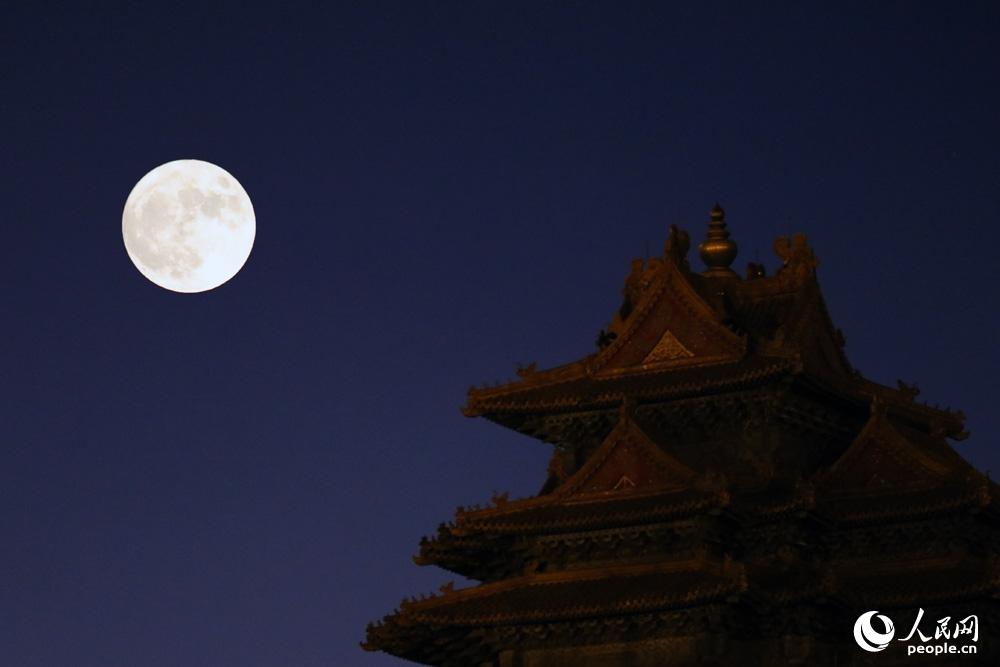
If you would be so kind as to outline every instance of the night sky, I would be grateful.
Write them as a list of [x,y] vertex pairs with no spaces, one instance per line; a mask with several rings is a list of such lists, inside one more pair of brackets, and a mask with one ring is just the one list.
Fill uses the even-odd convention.
[[[680,224],[699,243],[713,202],[721,202],[740,252],[735,269],[759,258],[774,272],[773,238],[803,231],[820,258],[820,282],[852,363],[873,380],[919,382],[924,400],[965,410],[972,436],[956,448],[978,467],[1000,474],[996,274],[1000,255],[1000,6],[995,3],[789,3],[768,9],[716,4],[509,2],[272,4],[99,3],[86,9],[24,2],[0,10],[0,308],[3,342],[0,352],[0,663],[16,667],[390,666],[402,661],[360,651],[365,625],[392,610],[404,595],[430,592],[454,576],[410,562],[420,540],[461,506],[488,501],[494,490],[533,495],[544,479],[550,446],[460,414],[468,386],[512,378],[518,362],[552,366],[586,355],[616,309],[631,257],[661,252],[669,224]],[[244,270],[221,288],[201,294],[174,294],[149,283],[131,264],[122,243],[120,214],[130,189],[151,167],[181,157],[209,160],[232,172],[249,192],[258,216],[256,245]]]

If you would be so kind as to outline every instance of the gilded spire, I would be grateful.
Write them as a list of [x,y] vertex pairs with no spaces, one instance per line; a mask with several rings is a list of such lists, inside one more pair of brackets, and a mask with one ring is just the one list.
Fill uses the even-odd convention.
[[699,253],[707,269],[702,273],[708,276],[735,277],[736,273],[729,268],[737,254],[737,244],[729,238],[730,234],[726,228],[724,209],[716,202],[710,213],[709,229],[706,240],[699,245]]

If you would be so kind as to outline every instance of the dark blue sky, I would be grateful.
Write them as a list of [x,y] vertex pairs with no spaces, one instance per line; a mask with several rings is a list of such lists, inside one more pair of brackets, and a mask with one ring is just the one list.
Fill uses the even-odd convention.
[[[980,467],[1000,472],[996,278],[1000,217],[1000,10],[996,3],[790,3],[762,8],[724,4],[492,2],[272,4],[132,3],[85,8],[7,2],[0,16],[0,271],[3,344],[0,348],[0,640],[4,666],[394,666],[401,661],[359,651],[365,624],[392,609],[402,596],[433,590],[451,576],[410,563],[418,541],[462,505],[486,501],[494,489],[533,494],[543,481],[549,446],[459,414],[467,386],[511,377],[517,362],[562,363],[586,354],[615,309],[631,257],[660,250],[670,223],[682,224],[700,241],[709,207],[719,199],[741,250],[737,268],[759,256],[774,271],[771,241],[778,235],[804,231],[821,259],[820,280],[853,364],[878,382],[918,381],[925,399],[965,409],[972,436],[958,450]],[[217,162],[240,180],[255,202],[257,245],[242,272],[220,289],[199,295],[172,294],[147,282],[129,263],[121,239],[121,209],[132,185],[151,167],[181,157]]]

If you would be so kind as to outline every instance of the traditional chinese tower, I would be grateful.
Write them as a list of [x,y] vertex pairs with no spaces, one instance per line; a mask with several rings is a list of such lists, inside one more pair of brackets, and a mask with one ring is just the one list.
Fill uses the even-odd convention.
[[479,585],[403,602],[400,609],[369,629],[365,646],[428,665],[466,667],[658,667],[672,665],[810,665],[915,664],[898,640],[882,653],[866,653],[853,641],[852,626],[860,613],[875,609],[895,620],[898,639],[923,607],[927,635],[939,617],[977,614],[985,636],[979,639],[979,660],[987,660],[1000,639],[997,487],[954,452],[947,439],[964,440],[963,414],[918,403],[914,386],[886,387],[866,379],[851,367],[843,353],[844,338],[830,320],[816,277],[817,260],[802,235],[774,243],[782,264],[773,277],[753,263],[743,278],[730,269],[737,250],[717,204],[699,253],[707,269],[696,273],[688,263],[689,235],[672,226],[663,257],[634,261],[624,286],[624,301],[592,355],[550,370],[521,369],[516,383],[470,390],[465,411],[552,444],[554,451],[540,494],[519,501],[496,496],[488,508],[464,508],[432,538],[422,540],[417,559],[478,581]]

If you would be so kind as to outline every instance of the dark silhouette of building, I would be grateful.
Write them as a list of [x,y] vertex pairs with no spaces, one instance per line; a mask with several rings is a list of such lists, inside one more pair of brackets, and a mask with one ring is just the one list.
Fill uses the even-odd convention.
[[[998,623],[998,506],[996,485],[958,456],[946,440],[964,440],[963,414],[918,403],[915,385],[882,386],[861,376],[843,355],[844,338],[831,322],[816,277],[817,259],[802,235],[774,242],[782,266],[770,278],[761,264],[751,264],[744,279],[729,268],[737,253],[717,204],[699,252],[707,268],[699,274],[688,266],[689,235],[672,226],[663,257],[635,261],[625,283],[623,303],[607,330],[600,333],[596,352],[576,362],[547,370],[521,368],[518,382],[470,390],[466,412],[555,445],[546,481],[538,496],[514,501],[497,495],[489,507],[459,508],[455,519],[421,542],[417,563],[433,564],[483,583],[467,589],[443,588],[440,595],[404,601],[400,609],[369,628],[365,646],[426,664],[471,667],[920,664],[922,655],[906,656],[907,648],[943,642],[977,647],[979,656],[945,655],[931,660],[964,665],[988,660]],[[865,651],[854,639],[855,620],[869,610],[893,619],[895,635],[882,651]],[[969,631],[973,615],[983,633],[974,640]],[[887,625],[877,619],[868,626],[884,636]]]

